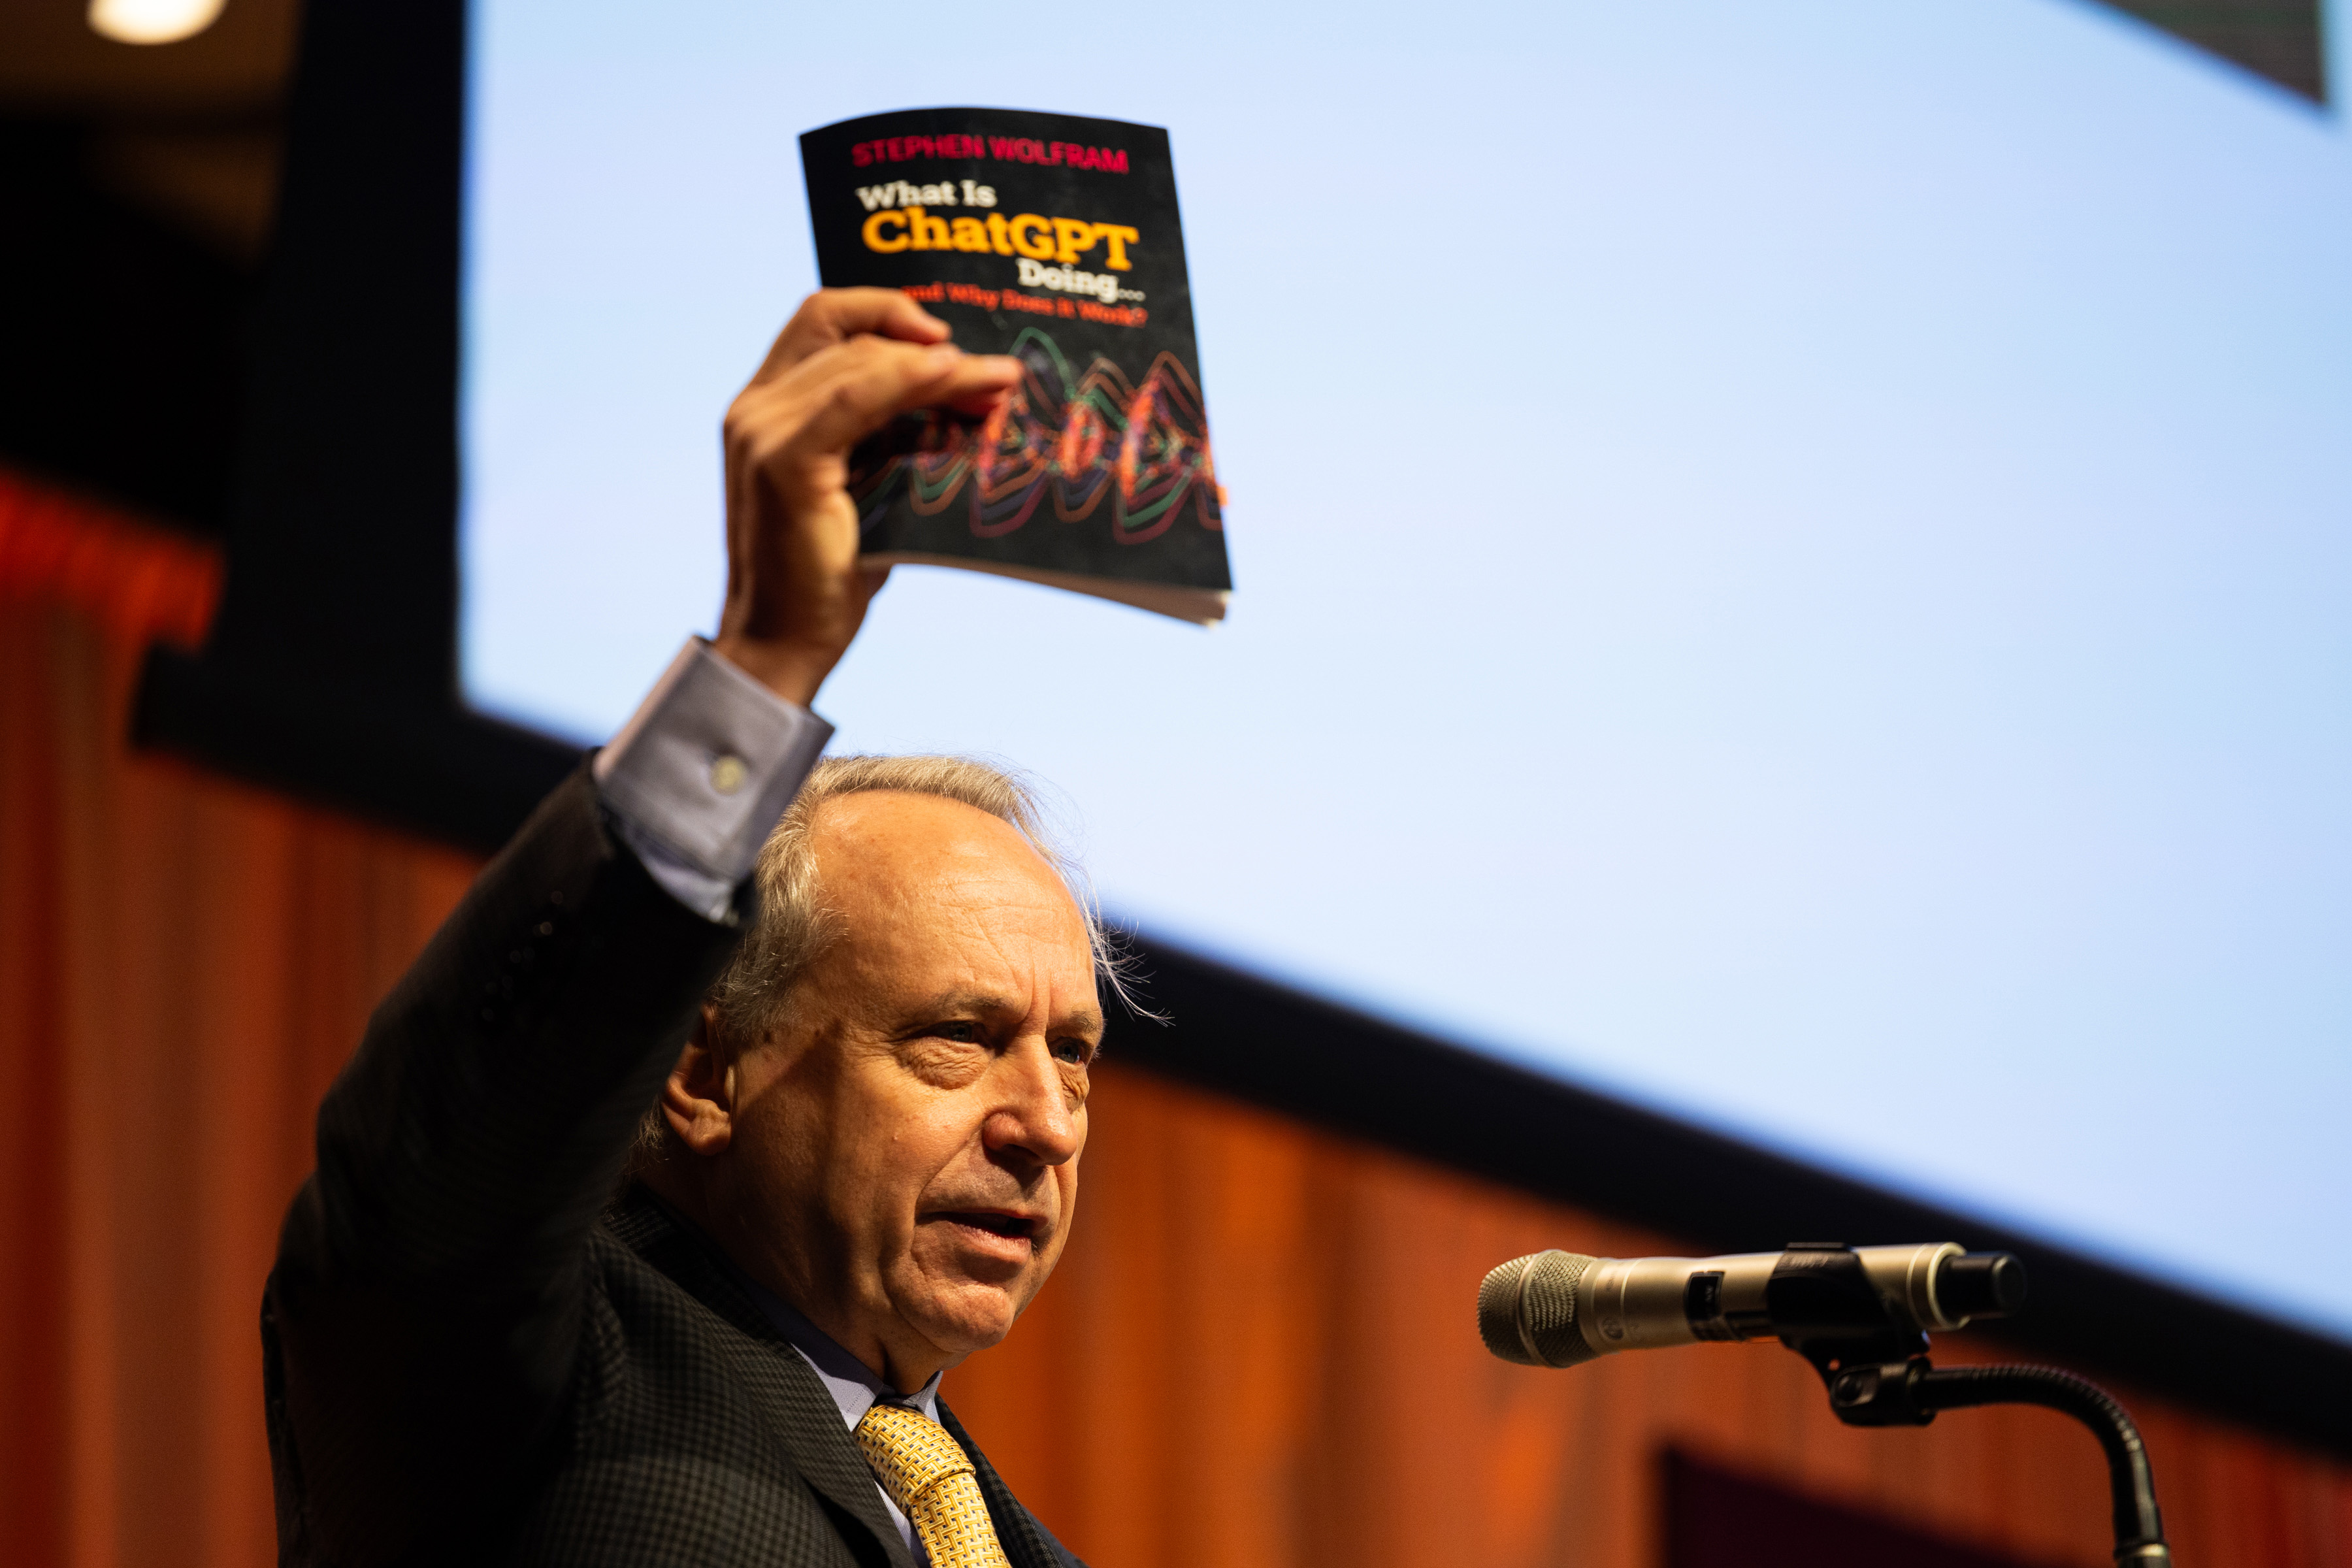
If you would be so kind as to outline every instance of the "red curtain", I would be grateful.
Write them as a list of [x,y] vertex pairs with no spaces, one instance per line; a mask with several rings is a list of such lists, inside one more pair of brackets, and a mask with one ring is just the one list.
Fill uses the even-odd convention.
[[472,866],[463,858],[126,751],[127,709],[141,648],[152,637],[200,636],[219,589],[214,553],[0,476],[0,1554],[12,1565],[266,1563],[275,1554],[258,1392],[257,1289],[274,1251],[277,1219],[310,1163],[308,1119],[370,1006],[464,888]]
[[[140,648],[152,637],[196,637],[219,590],[216,562],[179,540],[0,477],[0,1555],[26,1568],[264,1564],[273,1552],[255,1314],[281,1209],[309,1165],[310,1111],[378,996],[464,888],[473,865],[458,855],[125,750],[125,712]],[[1924,1431],[1855,1433],[1832,1423],[1811,1371],[1775,1347],[1717,1346],[1547,1373],[1496,1363],[1476,1343],[1470,1303],[1486,1265],[1545,1245],[1617,1254],[1677,1250],[1673,1243],[1111,1065],[1101,1075],[1078,1228],[1060,1274],[1007,1343],[949,1374],[947,1395],[1048,1525],[1099,1568],[1288,1568],[1311,1563],[1655,1568],[1663,1549],[1660,1454],[1668,1446],[2012,1556],[2090,1568],[2106,1560],[2102,1468],[2090,1437],[2042,1411],[1956,1412]],[[2352,1562],[2352,1468],[2124,1389],[2147,1429],[2179,1558],[2189,1568],[2344,1568]]]

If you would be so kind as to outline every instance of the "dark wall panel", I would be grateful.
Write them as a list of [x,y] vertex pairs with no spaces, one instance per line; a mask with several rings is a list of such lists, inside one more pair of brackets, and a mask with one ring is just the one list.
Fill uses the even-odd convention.
[[2019,1561],[1927,1533],[1907,1524],[1827,1502],[1671,1449],[1664,1455],[1664,1568],[2026,1568]]

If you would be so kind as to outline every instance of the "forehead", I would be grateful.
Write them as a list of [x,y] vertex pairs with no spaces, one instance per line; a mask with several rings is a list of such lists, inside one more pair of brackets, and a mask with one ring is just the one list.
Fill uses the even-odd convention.
[[827,800],[814,815],[810,839],[825,902],[844,921],[854,942],[865,947],[936,950],[940,944],[990,950],[1028,966],[1053,953],[1056,962],[1080,961],[1091,980],[1091,955],[1085,920],[1071,894],[1036,849],[1008,822],[961,802],[906,792],[871,791]]

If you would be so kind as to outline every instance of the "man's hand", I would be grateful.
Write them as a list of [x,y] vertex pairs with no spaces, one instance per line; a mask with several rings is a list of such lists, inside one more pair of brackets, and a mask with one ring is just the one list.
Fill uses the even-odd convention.
[[729,582],[715,649],[785,699],[806,706],[855,637],[887,572],[859,569],[857,517],[845,486],[850,448],[898,414],[933,405],[984,416],[1021,374],[1019,361],[1001,356],[967,356],[947,342],[949,328],[895,289],[823,290],[806,300],[779,336],[761,369],[732,404],[724,421]]

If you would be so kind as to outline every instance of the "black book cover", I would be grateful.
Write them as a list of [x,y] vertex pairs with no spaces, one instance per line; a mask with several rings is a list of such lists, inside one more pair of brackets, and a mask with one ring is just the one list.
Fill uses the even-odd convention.
[[983,423],[937,413],[901,419],[853,454],[852,480],[867,561],[941,563],[1021,576],[1203,623],[1223,618],[1230,588],[1168,137],[1162,129],[1110,121],[998,109],[938,108],[866,116],[804,133],[801,141],[820,276],[824,285],[898,287],[947,322],[966,352],[1013,354],[1027,369],[1003,412]]

